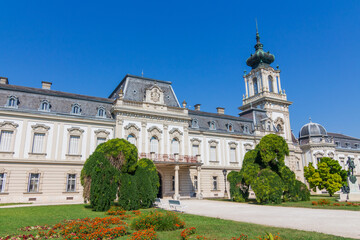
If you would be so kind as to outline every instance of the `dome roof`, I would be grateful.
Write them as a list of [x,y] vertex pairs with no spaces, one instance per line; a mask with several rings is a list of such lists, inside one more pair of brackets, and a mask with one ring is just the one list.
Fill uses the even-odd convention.
[[263,49],[263,45],[260,41],[260,37],[258,31],[256,34],[256,38],[257,42],[255,46],[255,50],[256,50],[254,54],[250,54],[252,55],[247,59],[246,64],[254,69],[260,66],[268,67],[275,59],[275,56],[269,52],[265,52]]
[[327,132],[325,128],[321,125],[317,123],[310,122],[302,127],[299,134],[299,138],[311,137],[318,136],[327,136]]

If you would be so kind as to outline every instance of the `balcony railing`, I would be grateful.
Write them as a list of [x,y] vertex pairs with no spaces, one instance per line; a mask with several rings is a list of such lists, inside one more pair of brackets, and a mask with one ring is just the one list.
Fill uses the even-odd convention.
[[176,162],[183,163],[200,163],[199,157],[197,156],[182,155],[172,154],[165,154],[147,153],[140,153],[139,156],[141,158],[147,158],[152,160],[155,162],[171,162],[178,163]]

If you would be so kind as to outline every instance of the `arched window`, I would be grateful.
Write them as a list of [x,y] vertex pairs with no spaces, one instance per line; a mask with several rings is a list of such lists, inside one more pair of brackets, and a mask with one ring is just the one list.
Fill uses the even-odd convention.
[[73,114],[80,115],[82,110],[81,109],[80,105],[78,104],[74,104],[72,105],[72,109],[71,113]]
[[17,108],[18,106],[18,98],[14,96],[10,96],[8,99],[6,106],[7,107],[13,108]]
[[132,144],[136,146],[136,138],[133,134],[129,134],[127,138],[128,141]]
[[154,136],[150,139],[150,152],[153,153],[158,153],[158,143],[159,143],[158,139]]
[[171,146],[172,154],[179,154],[179,144],[180,146],[178,139],[174,138],[173,140],[172,138]]
[[277,125],[277,129],[280,133],[281,132],[283,131],[282,126],[283,125],[279,124]]
[[104,107],[99,107],[97,113],[97,117],[101,117],[105,118],[106,116],[106,112]]
[[211,121],[209,124],[209,129],[212,130],[216,130],[216,128],[215,121]]
[[257,78],[254,78],[253,81],[254,95],[258,94],[258,83]]
[[50,104],[47,100],[43,100],[40,105],[40,106],[39,110],[42,111],[50,111]]
[[198,121],[197,119],[192,119],[192,128],[199,128]]
[[274,92],[273,84],[273,80],[272,76],[269,75],[268,78],[269,92]]

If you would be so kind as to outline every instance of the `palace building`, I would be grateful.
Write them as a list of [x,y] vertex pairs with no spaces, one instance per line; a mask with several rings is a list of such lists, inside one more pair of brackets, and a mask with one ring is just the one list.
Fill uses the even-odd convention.
[[139,158],[145,157],[153,160],[158,170],[161,182],[159,197],[168,198],[205,198],[224,197],[229,187],[223,176],[233,170],[240,170],[245,153],[254,148],[264,135],[274,133],[284,137],[289,146],[290,154],[286,159],[286,165],[295,172],[297,179],[304,181],[303,167],[312,161],[316,166],[319,157],[328,156],[338,160],[344,168],[348,157],[354,159],[356,166],[356,175],[360,178],[360,139],[333,133],[328,133],[323,126],[311,122],[303,126],[298,138],[291,132],[289,110],[290,102],[281,86],[280,71],[270,66],[274,59],[274,55],[264,51],[258,32],[256,38],[255,52],[246,62],[252,71],[244,75],[245,91],[239,116],[226,115],[224,108],[219,107],[215,113],[201,111],[201,107],[198,103],[193,110],[188,109],[186,102],[179,103],[171,82],[130,75],[126,75],[116,88],[107,98],[80,95],[53,90],[50,82],[42,82],[42,89],[9,84],[8,78],[0,77],[0,203],[23,202],[49,203],[54,202],[83,202],[80,174],[83,164],[99,144],[113,138],[125,138],[138,148]]

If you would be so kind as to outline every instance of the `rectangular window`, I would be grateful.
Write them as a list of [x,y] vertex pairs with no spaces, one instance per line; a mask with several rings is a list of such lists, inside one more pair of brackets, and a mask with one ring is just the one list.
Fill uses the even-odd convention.
[[341,166],[345,171],[345,161],[343,160],[341,160]]
[[75,192],[76,190],[76,174],[68,174],[67,177],[67,187],[66,191],[69,192]]
[[0,173],[0,192],[5,192],[6,177],[6,173]]
[[43,153],[43,147],[45,136],[45,134],[43,133],[34,133],[33,141],[32,152],[33,153]]
[[216,161],[217,160],[216,155],[216,146],[210,146],[210,161]]
[[213,176],[213,190],[217,190],[218,189],[217,176]]
[[1,130],[0,141],[0,151],[2,151],[7,152],[11,150],[11,145],[13,133],[13,131],[9,131],[3,130],[2,132]]
[[192,148],[193,156],[195,156],[199,155],[199,145],[192,145]]
[[30,173],[29,178],[28,188],[28,192],[38,192],[39,186],[40,174],[38,173]]
[[197,190],[198,190],[198,176],[194,176],[194,189]]
[[297,170],[300,170],[300,164],[298,160],[296,163]]
[[236,148],[230,148],[230,162],[236,162]]
[[104,143],[105,141],[106,143],[106,138],[104,138],[98,137],[97,140],[97,146],[100,144]]
[[69,145],[69,153],[67,154],[72,155],[79,155],[79,150],[80,136],[70,136]]

